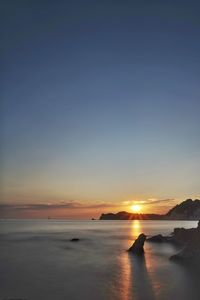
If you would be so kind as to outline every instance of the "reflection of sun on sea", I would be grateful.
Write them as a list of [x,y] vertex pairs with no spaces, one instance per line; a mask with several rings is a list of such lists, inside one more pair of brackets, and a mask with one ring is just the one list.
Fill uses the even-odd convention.
[[141,232],[141,225],[140,220],[133,220],[131,224],[131,237],[132,235],[135,240],[139,235]]
[[[128,255],[124,253],[118,256],[119,267],[120,273],[119,271],[120,276],[118,281],[117,282],[117,288],[114,292],[114,296],[117,296],[114,298],[118,298],[122,300],[128,300],[132,299],[133,295],[132,296],[133,283],[132,272],[131,268],[130,259]],[[141,232],[142,228],[140,220],[134,220],[130,221],[130,239],[127,244],[126,248],[127,250],[129,246],[130,248],[131,241],[133,242],[138,236]],[[137,213],[142,209],[141,205],[133,204],[135,205],[130,206],[131,210],[136,213]],[[120,281],[120,286],[119,284]]]
[[[141,224],[139,220],[133,220],[131,224],[131,234],[134,238],[138,238],[137,237],[141,232],[140,233],[141,229]],[[131,211],[136,214],[141,213],[142,207],[140,204],[132,204],[130,207]]]

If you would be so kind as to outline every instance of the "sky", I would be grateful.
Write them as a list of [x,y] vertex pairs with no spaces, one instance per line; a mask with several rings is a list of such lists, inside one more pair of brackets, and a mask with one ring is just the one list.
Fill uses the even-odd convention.
[[188,198],[200,198],[199,174],[200,166],[200,41],[200,1],[168,0],[113,1],[107,0],[47,1],[3,0],[1,4],[2,45],[1,98],[1,178],[0,217],[27,218],[53,217],[58,218],[86,218],[97,217],[104,212],[129,210],[131,203],[141,203],[143,212],[151,212],[164,213],[175,204]]

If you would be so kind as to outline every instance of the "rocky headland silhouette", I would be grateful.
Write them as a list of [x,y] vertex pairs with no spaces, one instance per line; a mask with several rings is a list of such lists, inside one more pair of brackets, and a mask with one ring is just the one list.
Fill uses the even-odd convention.
[[148,214],[128,213],[130,212],[123,211],[116,213],[102,213],[99,219],[102,220],[200,220],[200,201],[199,199],[191,200],[193,199],[188,199],[175,206],[171,209],[165,214],[164,215],[156,214]]

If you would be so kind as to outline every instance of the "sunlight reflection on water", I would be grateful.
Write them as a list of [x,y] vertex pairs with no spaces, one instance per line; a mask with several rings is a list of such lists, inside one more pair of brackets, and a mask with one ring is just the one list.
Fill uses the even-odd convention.
[[[119,256],[118,259],[120,273],[119,274],[118,284],[119,288],[118,289],[119,295],[119,299],[123,300],[127,300],[131,299],[131,280],[130,282],[131,276],[131,267],[128,260],[128,253],[126,253],[124,254]],[[120,278],[120,282],[119,280]]]
[[141,232],[142,233],[141,221],[137,220],[133,220],[131,224],[131,235],[132,235],[135,240]]

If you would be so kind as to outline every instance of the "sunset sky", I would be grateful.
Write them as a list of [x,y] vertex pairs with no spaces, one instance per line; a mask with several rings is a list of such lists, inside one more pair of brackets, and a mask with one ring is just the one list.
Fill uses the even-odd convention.
[[136,1],[80,1],[38,1],[3,1],[1,9],[3,64],[1,75],[3,100],[1,116],[1,178],[0,217],[23,218],[40,218],[50,216],[56,218],[84,219],[98,216],[104,212],[131,211],[130,206],[135,203],[142,205],[142,212],[164,213],[172,206],[187,198],[200,198],[199,172],[200,168],[200,36],[200,1],[156,1],[152,0]]

